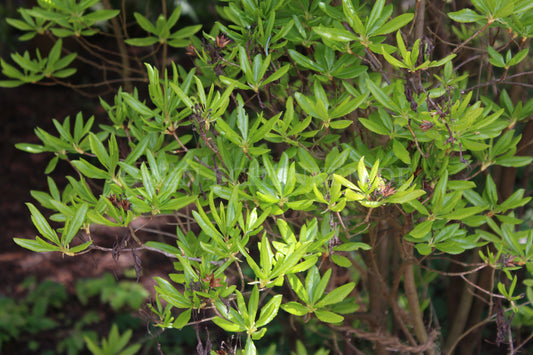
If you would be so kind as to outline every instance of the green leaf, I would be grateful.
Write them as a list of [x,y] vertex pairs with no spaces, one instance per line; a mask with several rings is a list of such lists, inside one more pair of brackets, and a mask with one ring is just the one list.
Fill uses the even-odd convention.
[[[311,303],[307,290],[304,287],[302,283],[298,277],[294,274],[288,274],[287,277],[290,285],[292,289],[298,296],[301,300],[308,304]],[[309,273],[308,276],[309,278]]]
[[257,355],[257,350],[253,341],[251,337],[248,337],[246,343],[246,345],[244,351],[244,355]]
[[397,157],[404,163],[410,166],[411,162],[411,161],[409,153],[402,143],[400,143],[397,139],[393,139],[393,151],[396,157]]
[[311,303],[315,303],[323,297],[323,295],[331,277],[332,271],[331,269],[328,269],[320,279],[319,269],[315,266],[309,270],[306,280],[306,285],[307,291],[309,295]]
[[495,183],[490,174],[486,176],[486,182],[485,189],[483,194],[483,198],[484,197],[490,201],[491,205],[495,206],[496,205],[498,201],[498,197],[497,188]]
[[416,190],[412,191],[400,191],[391,196],[386,199],[388,203],[393,203],[402,204],[410,202],[415,199],[425,194],[425,191],[421,190]]
[[346,257],[338,254],[332,254],[331,257],[331,259],[335,264],[345,268],[351,267],[352,266],[352,262]]
[[92,244],[92,240],[90,240],[86,242],[76,246],[69,248],[69,252],[73,254],[78,253],[84,251]]
[[432,247],[428,244],[420,243],[416,243],[415,246],[418,252],[422,255],[427,255],[431,254],[432,251]]
[[338,120],[334,121],[331,121],[329,124],[330,127],[334,129],[345,129],[351,125],[354,122],[350,120]]
[[299,147],[298,152],[298,164],[307,171],[312,174],[318,174],[320,171],[319,167],[316,162],[316,161],[310,153],[305,149],[301,147]]
[[147,117],[152,117],[154,116],[154,112],[136,98],[130,94],[122,91],[121,95],[125,102],[132,108],[137,112]]
[[319,320],[326,323],[332,323],[334,324],[342,322],[344,319],[344,317],[338,314],[328,311],[320,309],[314,311],[314,313]]
[[303,305],[297,302],[289,302],[282,305],[281,306],[282,309],[287,312],[294,315],[298,316],[302,316],[308,313],[309,313],[309,309]]
[[259,303],[259,291],[257,287],[257,285],[254,285],[248,301],[248,308],[247,310],[248,316],[251,322],[255,321]]
[[382,47],[382,52],[384,57],[387,61],[388,62],[394,66],[400,68],[408,68],[406,64],[392,56]]
[[91,132],[89,136],[89,139],[91,150],[97,157],[101,164],[105,166],[109,170],[113,164],[109,155],[106,149],[101,141],[95,134]]
[[17,19],[9,18],[5,18],[6,22],[11,26],[16,28],[22,31],[30,31],[34,29],[34,27],[27,23],[23,21]]
[[446,214],[440,217],[445,218],[451,220],[458,220],[460,221],[464,219],[477,214],[486,209],[485,208],[484,206],[479,207],[475,206],[473,207],[469,207],[458,209],[450,213]]
[[417,239],[420,239],[425,237],[431,230],[434,221],[430,220],[429,220],[422,222],[415,226],[415,227],[409,234],[413,237]]
[[82,226],[86,216],[88,210],[88,206],[86,204],[82,204],[78,209],[75,215],[72,219],[68,220],[65,226],[65,230],[62,235],[62,245],[65,246],[69,245],[72,240]]
[[320,67],[319,65],[307,57],[303,55],[292,49],[289,49],[288,51],[291,57],[296,63],[297,64],[304,67],[305,68],[313,70],[319,72],[324,72],[325,68]]
[[120,14],[120,10],[114,10],[110,9],[112,10],[99,10],[88,14],[83,16],[84,21],[88,22],[92,24],[93,23],[106,21],[117,16]]
[[155,195],[155,186],[154,188],[152,177],[147,168],[146,164],[143,162],[141,165],[142,181],[148,195],[150,199],[153,199]]
[[10,88],[14,88],[22,85],[25,84],[25,83],[21,81],[11,80],[0,80],[0,87]]
[[180,209],[189,205],[195,202],[197,198],[197,196],[193,195],[194,196],[190,196],[186,195],[188,196],[183,196],[175,198],[173,198],[168,201],[161,204],[160,208],[161,210],[176,211],[180,210]]
[[47,151],[45,147],[41,145],[36,144],[24,143],[18,143],[14,145],[17,149],[30,153],[36,154],[41,153]]
[[366,250],[370,250],[371,246],[365,243],[361,242],[347,242],[349,243],[344,243],[340,245],[334,246],[333,249],[335,251],[353,251],[361,249]]
[[470,9],[463,9],[461,10],[456,12],[452,12],[448,14],[449,17],[456,22],[467,23],[479,21],[485,19],[485,17],[481,15]]
[[513,57],[507,64],[507,66],[511,67],[514,65],[516,65],[526,58],[529,52],[529,48],[524,48],[514,56]]
[[351,282],[336,288],[323,297],[319,302],[314,305],[317,307],[323,307],[341,302],[350,294],[355,287],[355,283]]
[[433,196],[431,202],[433,206],[434,209],[437,208],[439,209],[442,208],[442,205],[445,198],[448,180],[448,170],[445,170],[443,175],[439,180],[436,186],[435,187]]
[[52,75],[54,76],[52,77],[61,78],[65,78],[70,76],[76,73],[78,69],[74,68],[68,68],[63,70],[55,71]]
[[185,326],[186,326],[189,321],[191,317],[192,311],[192,309],[187,309],[179,315],[172,325],[173,328],[177,329],[181,329]]
[[359,118],[359,122],[367,129],[372,132],[382,135],[389,135],[389,131],[385,125],[379,120],[363,118],[361,118],[363,117]]
[[165,252],[171,254],[181,254],[180,250],[177,248],[173,246],[169,245],[165,243],[153,241],[149,241],[145,243],[145,247],[146,246],[150,248],[154,248]]
[[266,79],[262,82],[262,85],[266,85],[270,83],[279,79],[286,74],[291,67],[290,64],[288,64],[284,66],[277,70]]
[[332,149],[326,158],[325,165],[325,169],[328,174],[330,174],[334,172],[338,169],[343,166],[349,155],[350,151],[347,149],[340,153],[339,155],[338,150],[336,147]]
[[145,17],[141,14],[135,11],[134,16],[138,24],[147,32],[154,34],[156,33],[156,30],[153,24]]
[[353,5],[352,0],[343,0],[342,3],[343,7],[343,11],[348,20],[349,24],[353,28],[355,32],[362,35],[365,34],[365,29],[363,24],[358,15],[356,10]]
[[393,18],[389,21],[387,21],[371,34],[373,36],[379,36],[387,34],[395,31],[404,26],[413,20],[415,14],[409,13],[405,13]]
[[60,247],[46,242],[38,237],[34,240],[17,238],[13,238],[14,242],[20,246],[35,252],[43,252],[60,251],[61,249]]
[[365,25],[368,34],[370,35],[370,31],[369,30],[373,29],[374,26],[376,22],[380,19],[383,9],[385,5],[385,0],[378,0],[376,1],[375,1],[369,16]]
[[76,161],[72,161],[71,163],[79,172],[87,177],[95,179],[107,179],[110,175],[105,171],[94,166],[83,159],[81,159]]
[[271,322],[277,314],[282,300],[282,295],[278,294],[273,297],[266,305],[261,308],[260,316],[256,323],[256,327],[259,328]]
[[373,95],[376,100],[384,107],[392,110],[397,112],[401,112],[400,108],[392,101],[390,97],[385,94],[372,80],[368,79],[367,79],[366,83],[367,83],[369,89]]
[[313,31],[319,35],[327,40],[342,42],[346,42],[358,40],[358,37],[352,33],[346,30],[339,28],[329,28],[327,27],[320,26],[316,27],[313,27]]
[[124,161],[124,164],[128,164],[129,165],[133,164],[144,154],[146,149],[152,138],[152,136],[150,135],[146,135],[132,150]]
[[154,277],[158,285],[154,287],[158,293],[163,297],[163,299],[170,303],[177,308],[188,308],[192,307],[192,303],[190,299],[186,297],[174,288],[170,283],[170,282],[160,277]]
[[530,165],[533,160],[533,158],[524,156],[515,156],[511,157],[497,158],[495,161],[495,165],[498,165],[506,167],[520,167]]
[[235,323],[217,316],[211,320],[218,326],[226,331],[231,332],[241,332],[246,330],[246,329],[239,325]]
[[493,65],[497,67],[505,68],[506,64],[504,59],[502,55],[496,51],[493,47],[489,46],[488,46],[487,50],[490,57],[489,62]]
[[158,38],[157,37],[149,36],[151,37],[137,38],[133,38],[127,39],[126,38],[125,43],[133,46],[144,47],[150,46],[153,45],[158,42]]
[[44,217],[40,212],[34,205],[30,203],[25,203],[29,209],[31,213],[31,218],[33,223],[38,230],[41,235],[53,243],[59,246],[61,244],[57,234],[50,226]]

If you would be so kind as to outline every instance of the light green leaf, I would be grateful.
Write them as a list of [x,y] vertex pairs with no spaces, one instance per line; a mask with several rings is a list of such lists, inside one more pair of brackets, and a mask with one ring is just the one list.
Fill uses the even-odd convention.
[[415,15],[411,13],[405,13],[393,18],[389,21],[387,21],[375,31],[370,35],[375,36],[379,36],[387,34],[395,31],[412,21]]
[[397,157],[404,163],[410,166],[411,162],[411,161],[409,153],[402,143],[400,143],[397,139],[393,139],[393,151],[396,157]]
[[352,265],[351,261],[346,257],[338,254],[332,254],[331,256],[331,260],[337,265],[346,268],[351,267]]
[[309,313],[309,309],[303,305],[297,302],[289,302],[282,305],[281,306],[282,309],[287,312],[294,315],[298,316],[302,316],[308,313]]
[[235,323],[217,316],[211,320],[218,326],[226,331],[231,332],[241,332],[246,330],[246,329]]
[[425,237],[431,230],[434,221],[430,220],[427,220],[423,222],[415,226],[415,227],[409,234],[413,237],[417,239],[420,239]]
[[333,323],[333,324],[342,322],[344,319],[344,317],[338,314],[328,311],[320,309],[314,311],[314,313],[319,320],[326,323]]
[[262,307],[258,321],[256,323],[256,327],[259,328],[271,322],[277,314],[282,300],[282,295],[278,294],[273,297],[266,305]]
[[350,126],[353,122],[354,121],[348,120],[334,120],[336,121],[331,121],[329,124],[330,127],[334,129],[345,129]]
[[25,203],[29,209],[31,213],[31,218],[33,223],[38,230],[41,235],[53,243],[59,246],[61,244],[57,234],[50,226],[44,217],[40,212],[34,205],[30,203]]
[[46,242],[37,236],[35,240],[17,238],[13,238],[14,242],[20,246],[35,252],[43,252],[60,251],[61,249],[60,247]]
[[334,289],[322,298],[319,302],[314,305],[317,307],[323,307],[341,302],[350,294],[355,287],[355,282],[350,282]]
[[172,325],[173,328],[178,329],[182,329],[189,321],[191,317],[192,309],[188,308],[190,309],[187,309],[179,315]]
[[127,39],[126,38],[125,43],[130,45],[132,46],[145,47],[153,45],[158,42],[158,38],[157,37],[149,36],[151,37],[137,38],[133,38]]

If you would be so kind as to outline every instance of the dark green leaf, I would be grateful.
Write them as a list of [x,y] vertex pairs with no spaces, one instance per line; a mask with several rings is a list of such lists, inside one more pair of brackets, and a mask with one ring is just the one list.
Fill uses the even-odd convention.
[[158,38],[157,37],[149,36],[151,37],[138,38],[134,38],[126,39],[125,42],[126,43],[130,45],[135,46],[144,47],[153,45],[158,42]]

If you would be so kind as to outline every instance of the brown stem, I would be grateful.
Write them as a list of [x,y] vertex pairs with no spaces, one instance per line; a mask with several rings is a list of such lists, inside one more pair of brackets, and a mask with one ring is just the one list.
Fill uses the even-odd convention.
[[[452,353],[452,349],[456,346],[458,339],[462,338],[462,334],[467,322],[473,301],[474,293],[470,287],[464,286],[463,290],[455,312],[449,333],[448,332],[448,337],[443,348],[443,353]],[[474,273],[467,276],[471,284],[476,284],[478,277],[478,273]],[[474,258],[473,263],[478,263],[480,258],[477,253],[474,253]]]
[[[367,288],[369,296],[369,311],[373,316],[369,321],[369,327],[371,331],[378,332],[385,332],[386,326],[386,305],[385,301],[387,297],[388,292],[386,284],[382,276],[376,261],[377,254],[376,237],[376,232],[374,228],[371,228],[368,235],[365,237],[364,241],[371,245],[373,248],[362,253],[363,259],[368,269],[368,281]],[[375,355],[385,355],[388,353],[385,346],[377,342],[375,350]]]
[[[121,74],[123,78],[128,78],[131,74],[131,69],[129,61],[129,58],[120,25],[116,17],[111,19],[111,24],[116,40],[121,59],[122,69]],[[124,90],[128,92],[132,92],[132,87],[131,82],[127,81],[124,84]],[[103,0],[102,2],[105,9],[112,9],[109,0]]]
[[415,39],[419,39],[423,37],[424,33],[425,8],[426,2],[425,0],[418,0],[417,3],[416,23],[415,26]]
[[[428,334],[425,327],[422,314],[420,310],[420,303],[418,297],[414,275],[414,268],[411,262],[404,267],[404,281],[405,295],[407,299],[414,331],[415,334],[420,343],[426,343],[428,340]],[[436,354],[434,347],[431,347],[426,350],[427,355],[432,355]],[[413,246],[409,244],[407,252],[412,255],[413,250]]]

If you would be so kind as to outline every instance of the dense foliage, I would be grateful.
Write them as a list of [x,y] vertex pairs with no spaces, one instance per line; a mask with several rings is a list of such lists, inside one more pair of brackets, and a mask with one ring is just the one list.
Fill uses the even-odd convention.
[[[161,6],[162,15],[111,9],[110,1],[38,0],[38,7],[20,10],[21,19],[8,19],[8,23],[24,32],[22,40],[45,35],[54,41],[49,53],[12,54],[12,65],[2,59],[3,87],[30,83],[54,83],[82,89],[68,80],[76,78],[74,62],[94,64],[115,75],[100,84],[124,83],[111,101],[100,100],[109,121],[100,125],[80,113],[76,118],[53,121],[58,132],[35,131],[43,144],[18,144],[18,148],[34,153],[54,153],[46,172],[51,173],[60,159],[69,162],[73,172],[62,189],[49,177],[49,191],[33,191],[33,196],[59,227],[54,229],[35,205],[27,203],[39,235],[34,240],[15,238],[17,245],[39,252],[56,251],[71,256],[96,250],[140,253],[147,250],[161,253],[174,261],[175,273],[157,278],[156,297],[152,307],[161,328],[195,327],[198,339],[197,353],[273,353],[291,350],[306,352],[299,341],[339,353],[468,353],[506,346],[511,354],[528,345],[521,330],[533,323],[533,280],[530,275],[533,258],[533,228],[529,203],[533,104],[529,85],[523,80],[532,74],[528,52],[533,30],[533,2],[525,0],[430,1],[419,0],[413,9],[395,1],[223,0],[216,5],[221,20],[201,33],[199,24],[180,25],[182,7]],[[96,225],[122,228],[122,235],[112,248],[100,245]],[[91,38],[107,31],[116,37],[118,53],[91,44]],[[158,233],[143,223],[169,222],[173,231]],[[89,59],[66,48],[66,39],[75,41]],[[175,58],[186,54],[195,62],[191,68]],[[138,26],[133,31],[128,18]]]

